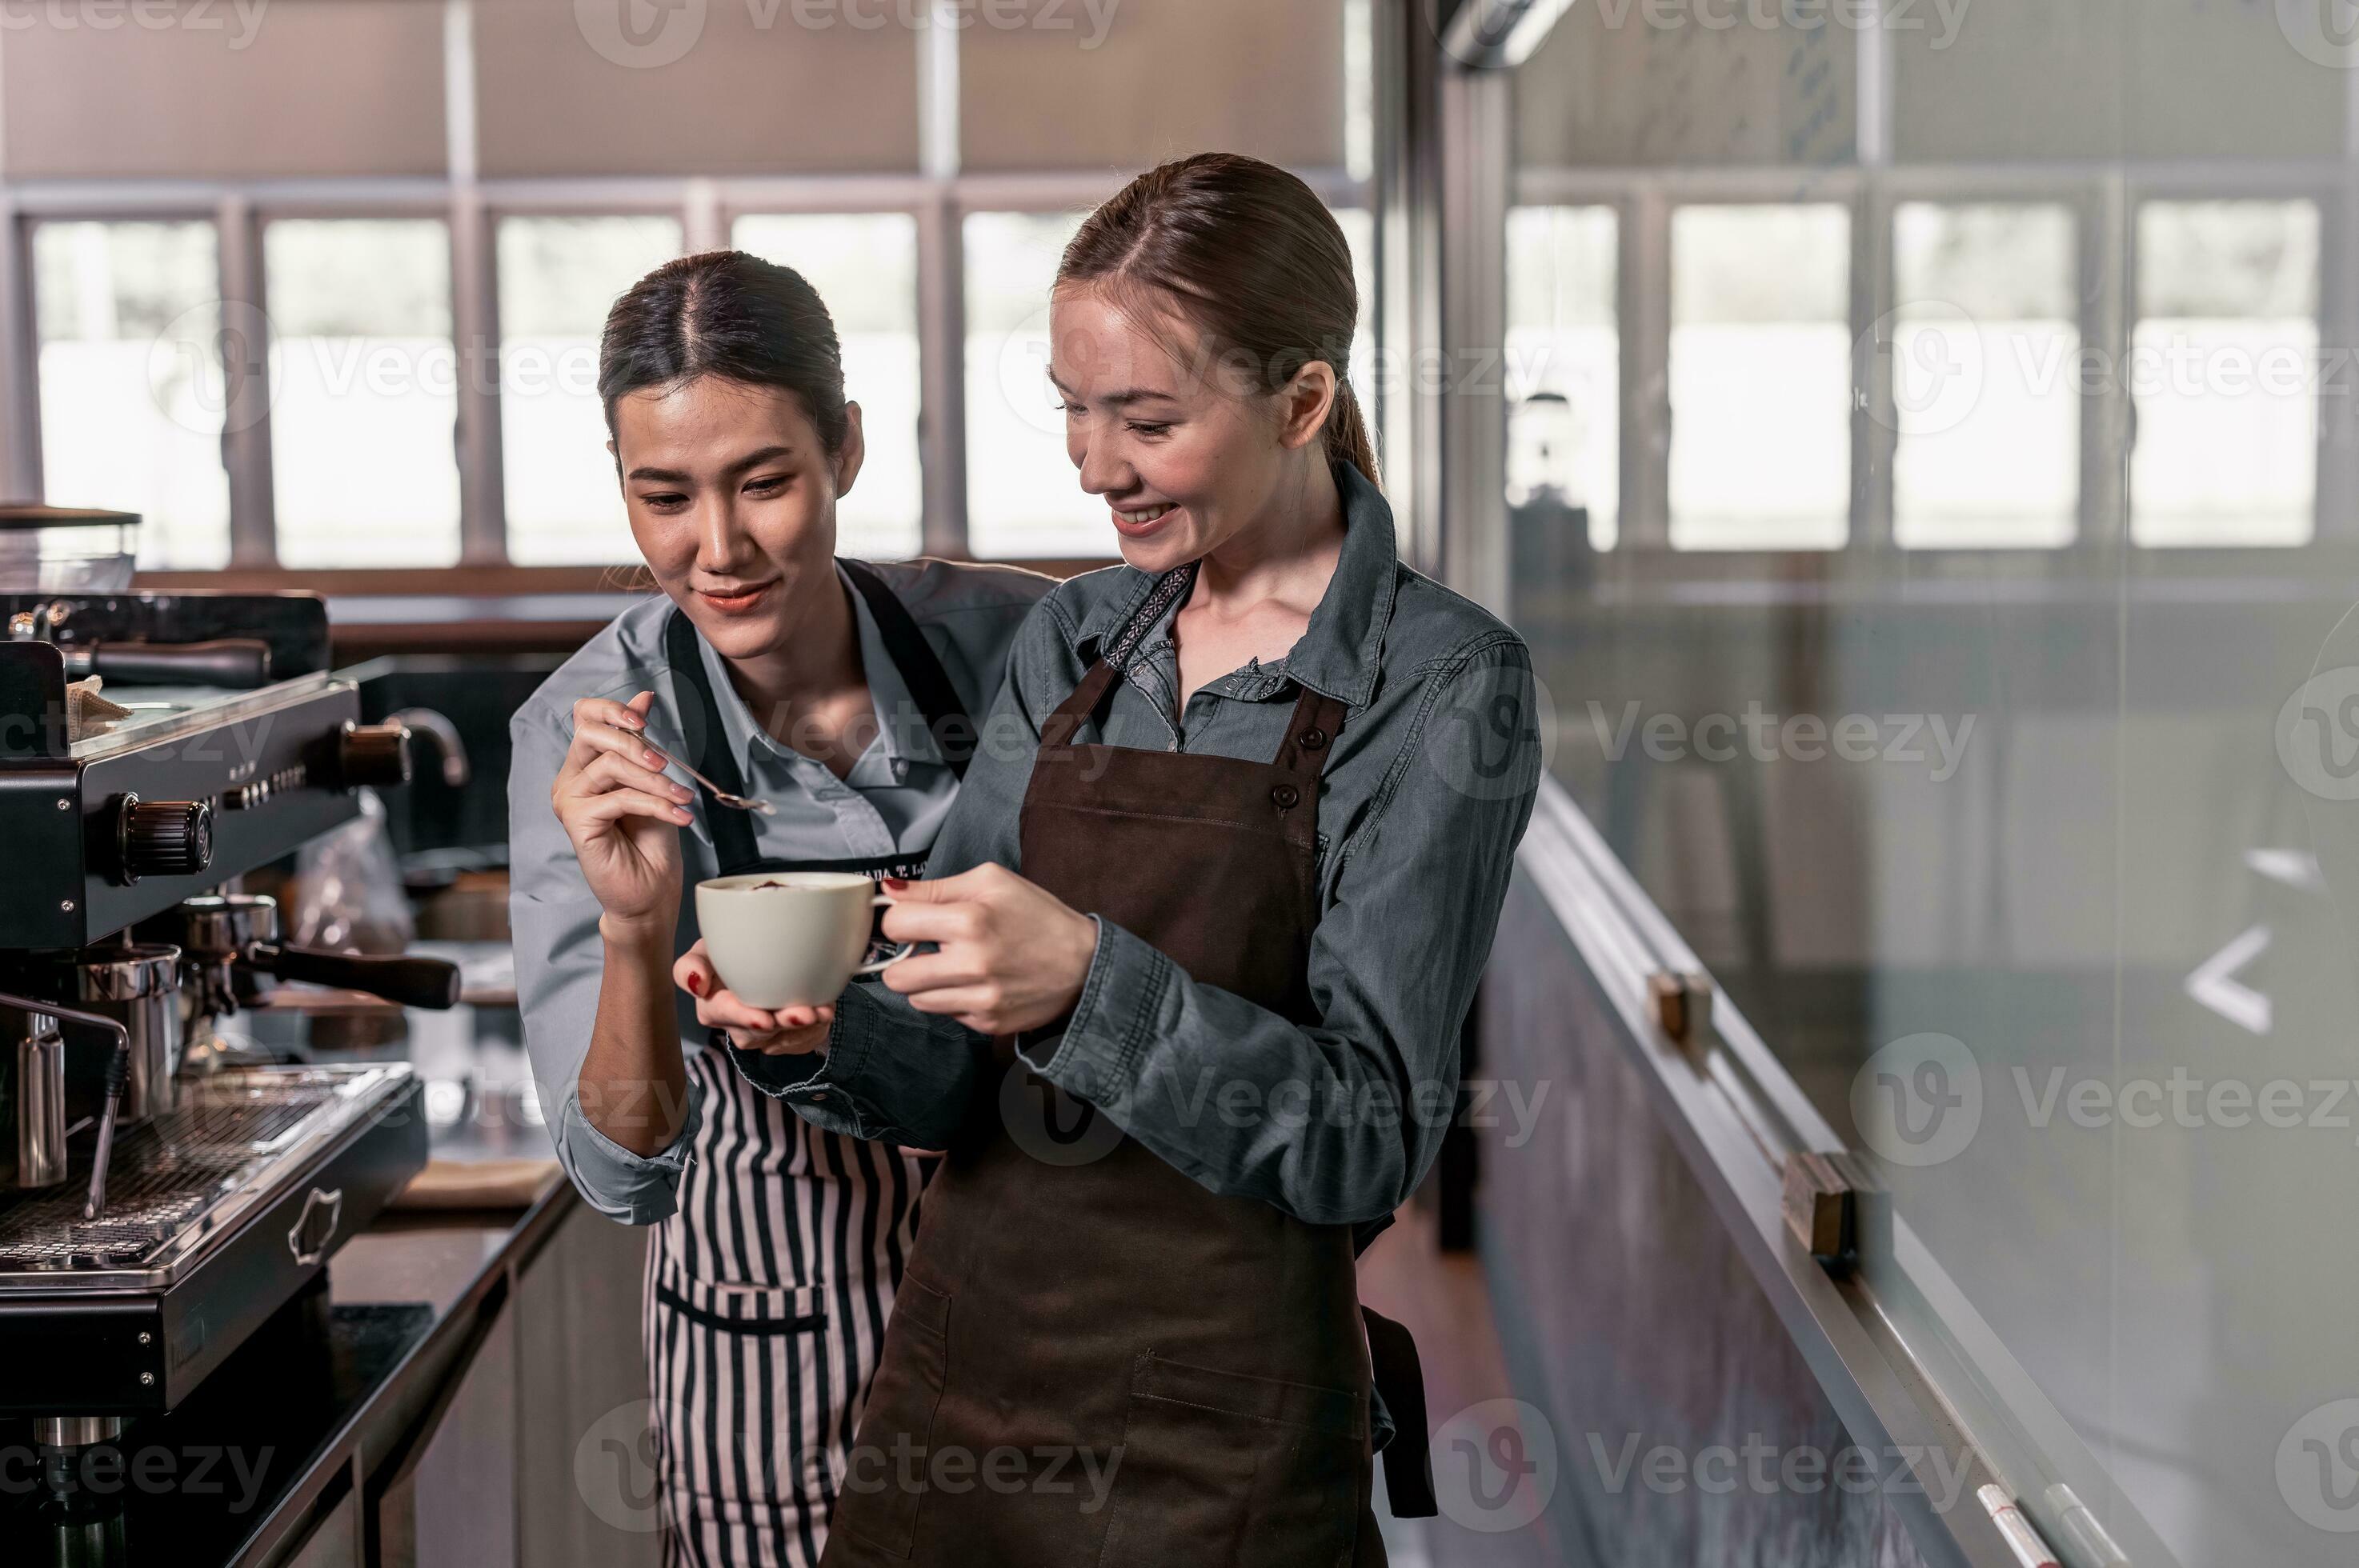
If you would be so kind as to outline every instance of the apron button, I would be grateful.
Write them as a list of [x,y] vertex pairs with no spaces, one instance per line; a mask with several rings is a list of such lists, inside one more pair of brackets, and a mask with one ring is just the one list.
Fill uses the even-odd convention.
[[1290,810],[1299,804],[1300,793],[1295,785],[1288,784],[1282,784],[1272,789],[1271,797],[1274,804],[1280,811]]
[[1322,729],[1314,726],[1303,732],[1299,739],[1299,745],[1304,751],[1314,752],[1323,749],[1328,741],[1328,736]]

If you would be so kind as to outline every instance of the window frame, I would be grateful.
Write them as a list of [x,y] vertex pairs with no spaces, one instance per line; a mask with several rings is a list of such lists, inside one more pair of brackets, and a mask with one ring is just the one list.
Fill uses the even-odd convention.
[[[1616,304],[1623,367],[1621,531],[1614,552],[1645,557],[1648,576],[1749,580],[1796,557],[1824,560],[1823,576],[1850,576],[1853,557],[1894,550],[1892,460],[1898,440],[1888,366],[1854,362],[1855,376],[1870,400],[1852,413],[1852,513],[1847,544],[1832,551],[1676,551],[1669,544],[1670,221],[1678,206],[1843,202],[1853,213],[1850,316],[1856,355],[1874,361],[1872,330],[1896,302],[1894,219],[1901,203],[2064,205],[2075,222],[2076,295],[2082,344],[2124,364],[2136,322],[2135,222],[2144,202],[2303,199],[2318,205],[2321,229],[2318,322],[2321,356],[2359,383],[2359,279],[2343,276],[2359,248],[2359,163],[2321,159],[2208,164],[1949,165],[1716,168],[1520,168],[1510,176],[1510,207],[1610,207],[1620,223]],[[2073,540],[2057,547],[1909,547],[1909,556],[1935,575],[2046,574],[2063,557],[2098,570],[2125,549],[2137,551],[2141,570],[2198,578],[2227,571],[2281,571],[2294,550],[2322,552],[2339,566],[2359,566],[2359,434],[2331,395],[2320,397],[2314,538],[2305,546],[2131,546],[2126,539],[2129,395],[2119,377],[2081,400],[2080,492]]]
[[[261,241],[266,224],[284,219],[433,218],[451,233],[452,322],[462,370],[456,432],[461,472],[462,567],[510,592],[588,590],[614,580],[611,568],[517,567],[509,561],[505,516],[505,462],[497,379],[497,223],[507,217],[669,216],[679,220],[687,251],[727,247],[738,217],[906,212],[917,224],[925,554],[967,559],[963,224],[973,212],[1071,212],[1103,202],[1136,170],[1026,174],[451,181],[351,179],[252,183],[81,181],[20,185],[7,190],[5,258],[0,258],[0,307],[12,329],[0,332],[0,375],[15,396],[0,470],[15,493],[41,494],[39,391],[31,262],[32,231],[45,222],[206,222],[215,227],[222,300],[268,311]],[[293,571],[277,566],[270,421],[267,409],[223,437],[231,498],[231,559],[226,570],[142,573],[156,588],[277,588],[337,582],[347,591],[449,591],[445,567]],[[1297,170],[1331,206],[1378,211],[1375,183],[1341,169]],[[1048,570],[1102,562],[1045,558],[1026,561]]]

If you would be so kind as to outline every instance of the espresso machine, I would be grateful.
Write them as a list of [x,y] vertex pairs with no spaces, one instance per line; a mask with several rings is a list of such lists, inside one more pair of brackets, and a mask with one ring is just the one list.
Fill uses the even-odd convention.
[[280,942],[273,901],[239,892],[237,881],[360,815],[356,790],[408,781],[409,732],[399,724],[363,725],[358,687],[331,675],[325,603],[308,594],[42,594],[0,595],[0,1417],[33,1418],[47,1473],[62,1476],[82,1445],[117,1439],[125,1422],[171,1411],[372,1219],[428,1158],[419,1082],[408,1064],[259,1065],[218,1050],[185,1051],[270,979],[322,982],[427,1008],[457,1002],[457,969],[437,960],[307,951]]

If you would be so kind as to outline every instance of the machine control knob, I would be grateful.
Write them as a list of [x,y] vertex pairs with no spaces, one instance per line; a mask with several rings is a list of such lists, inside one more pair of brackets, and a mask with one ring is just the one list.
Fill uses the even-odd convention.
[[344,789],[407,784],[412,778],[411,731],[398,721],[364,725],[347,720],[338,737],[337,758],[338,784]]
[[117,813],[118,862],[125,882],[135,882],[144,876],[179,876],[200,873],[209,868],[212,851],[212,812],[209,801],[144,802],[135,795],[123,795]]

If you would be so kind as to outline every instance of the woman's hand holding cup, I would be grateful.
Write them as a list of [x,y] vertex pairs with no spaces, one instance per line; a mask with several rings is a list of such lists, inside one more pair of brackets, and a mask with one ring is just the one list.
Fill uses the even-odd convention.
[[727,989],[711,961],[705,942],[701,939],[675,963],[674,981],[696,999],[698,1020],[708,1027],[723,1029],[738,1049],[770,1055],[807,1054],[825,1048],[834,1014],[833,1005],[796,1005],[776,1010],[754,1008]]

